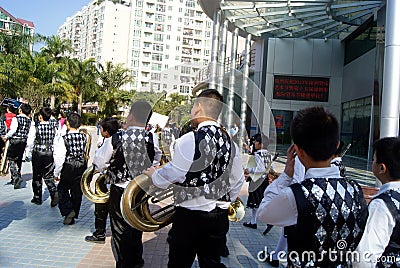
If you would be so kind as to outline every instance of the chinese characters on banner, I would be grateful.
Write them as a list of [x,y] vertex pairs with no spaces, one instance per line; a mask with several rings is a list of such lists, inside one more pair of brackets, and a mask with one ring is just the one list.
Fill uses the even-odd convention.
[[274,75],[274,81],[273,98],[276,99],[295,100],[312,101],[327,102],[329,95],[329,78],[312,77],[288,76]]

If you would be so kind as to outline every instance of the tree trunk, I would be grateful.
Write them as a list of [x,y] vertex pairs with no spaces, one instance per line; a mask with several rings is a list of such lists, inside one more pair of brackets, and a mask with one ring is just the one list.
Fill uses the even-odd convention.
[[81,115],[82,115],[82,108],[83,96],[82,91],[79,95],[78,106],[78,114]]
[[50,108],[53,109],[55,108],[55,99],[56,101],[55,95],[51,95],[50,102]]

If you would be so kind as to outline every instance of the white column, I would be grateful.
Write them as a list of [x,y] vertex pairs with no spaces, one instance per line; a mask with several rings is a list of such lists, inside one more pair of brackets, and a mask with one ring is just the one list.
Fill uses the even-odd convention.
[[251,38],[251,34],[248,34],[246,38],[245,47],[245,56],[243,70],[243,74],[242,95],[242,100],[241,113],[240,118],[241,116],[240,136],[240,140],[239,145],[242,151],[243,143],[243,142],[246,136],[246,130],[245,126],[246,122],[247,102],[247,92],[248,86],[249,72],[250,54]]
[[221,16],[221,12],[217,10],[214,14],[213,23],[213,34],[212,43],[211,56],[210,69],[209,84],[209,88],[212,89],[216,89],[216,85],[217,65],[218,60],[219,40],[220,22]]
[[237,50],[238,40],[238,36],[239,28],[235,28],[235,29],[232,34],[232,40],[231,51],[230,60],[231,58],[230,67],[229,87],[229,91],[227,104],[229,108],[228,120],[228,124],[227,125],[230,129],[233,125],[233,116],[234,112],[233,110],[234,106],[235,84],[236,61]]
[[227,32],[228,22],[225,18],[222,24],[221,23],[220,36],[220,41],[218,62],[217,73],[217,88],[220,93],[223,94],[223,83],[225,72],[226,49],[227,37]]
[[380,137],[398,136],[399,132],[400,92],[400,78],[399,80],[400,68],[400,4],[400,0],[387,0],[386,5],[386,17],[385,30],[386,34],[385,41],[384,71],[383,78],[383,84],[380,129]]

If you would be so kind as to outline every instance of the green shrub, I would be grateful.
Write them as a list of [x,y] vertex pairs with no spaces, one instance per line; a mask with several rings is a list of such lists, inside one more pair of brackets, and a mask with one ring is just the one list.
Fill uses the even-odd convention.
[[97,125],[98,117],[96,114],[90,113],[83,113],[81,117],[82,121],[82,125],[90,125],[95,126]]

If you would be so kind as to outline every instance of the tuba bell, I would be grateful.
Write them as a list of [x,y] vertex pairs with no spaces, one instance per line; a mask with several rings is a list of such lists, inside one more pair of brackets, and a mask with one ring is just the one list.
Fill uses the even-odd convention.
[[[108,201],[109,197],[109,191],[106,186],[106,181],[108,180],[108,176],[105,174],[100,174],[97,170],[96,171],[94,166],[89,166],[85,171],[82,176],[80,184],[83,193],[86,198],[91,201],[95,203],[105,203]],[[98,177],[96,179],[94,190],[93,192],[91,188],[90,184],[94,177]]]
[[9,163],[7,155],[10,144],[10,142],[8,139],[5,143],[5,144],[1,153],[0,166],[0,176],[5,176],[8,174],[9,168]]
[[[126,188],[121,199],[120,205],[122,216],[129,225],[139,230],[146,232],[152,232],[160,229],[168,225],[172,222],[172,218],[175,211],[175,205],[170,204],[163,206],[159,205],[161,201],[173,197],[173,187],[170,187],[165,190],[160,190],[153,185],[151,179],[145,175],[141,174],[133,179]],[[228,211],[228,218],[230,221],[237,222],[243,218],[245,214],[245,209],[242,201],[239,198],[230,204]]]

